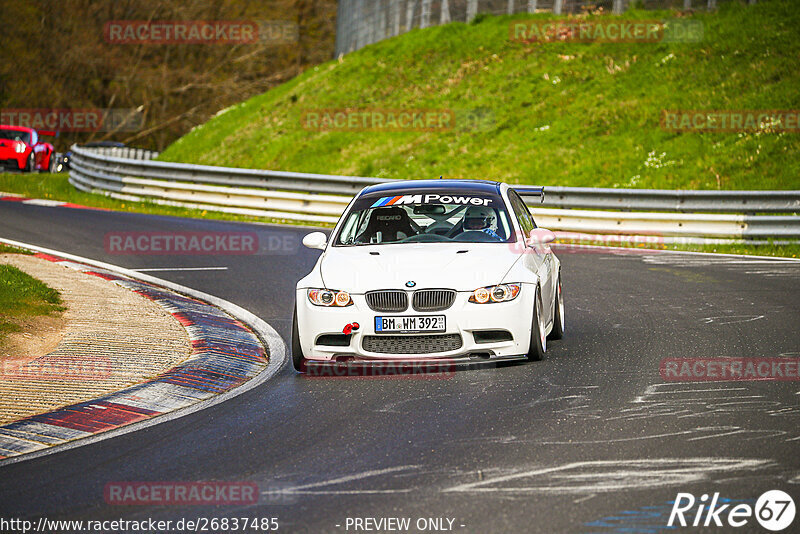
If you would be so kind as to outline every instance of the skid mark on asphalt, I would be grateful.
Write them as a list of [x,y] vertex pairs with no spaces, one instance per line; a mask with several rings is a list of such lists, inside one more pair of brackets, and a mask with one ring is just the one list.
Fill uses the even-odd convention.
[[377,477],[382,477],[400,472],[405,472],[417,470],[420,466],[416,465],[408,465],[381,469],[371,470],[321,481],[281,489],[282,492],[289,494],[303,493],[304,494],[360,494],[401,493],[412,491],[415,488],[407,488],[393,489],[389,488],[371,489],[344,489],[334,490],[316,489],[332,486],[336,486],[347,483]]
[[426,395],[418,397],[410,398],[388,403],[376,410],[377,412],[390,413],[405,413],[400,408],[408,403],[424,401],[428,401],[434,399],[439,399],[457,397],[464,395],[464,393],[458,392],[460,393],[444,394]]
[[[554,439],[543,436],[532,439],[514,439],[513,442],[558,446],[599,445],[671,438],[679,438],[686,442],[735,437],[742,442],[786,437],[788,432],[776,429],[752,429],[735,424],[743,414],[763,415],[767,417],[790,417],[800,415],[800,407],[794,404],[788,405],[776,400],[770,400],[759,394],[747,394],[751,391],[746,385],[667,383],[648,385],[644,392],[630,401],[629,407],[611,410],[590,408],[590,399],[579,396],[567,396],[541,400],[538,402],[562,401],[575,403],[555,412],[585,420],[598,419],[608,424],[616,421],[617,425],[605,425],[614,431],[609,437],[594,436],[586,440],[566,440]],[[670,432],[642,433],[639,427],[623,432],[617,424],[648,419],[668,419],[691,421],[714,415],[716,424],[722,416],[732,416],[738,419],[731,424],[698,425]],[[784,441],[793,441],[800,438],[789,437]]]
[[[599,494],[616,492],[688,485],[696,483],[716,483],[729,478],[749,479],[756,477],[774,477],[773,468],[778,468],[776,463],[766,459],[697,457],[693,458],[671,458],[582,461],[553,466],[536,465],[525,468],[493,468],[466,471],[456,468],[428,469],[418,465],[406,465],[365,471],[310,483],[270,489],[261,493],[271,499],[305,495],[375,495],[439,493],[460,494],[481,494],[485,496],[508,497],[533,494],[552,495],[575,495],[578,501],[588,500]],[[429,477],[428,483],[420,482],[419,476]],[[410,476],[414,479],[414,485],[406,484]]]
[[[546,392],[543,396],[520,405],[520,409],[527,410],[533,407],[537,407],[543,404],[551,404],[556,405],[560,403],[567,405],[562,408],[552,407],[552,412],[557,414],[576,415],[587,418],[599,418],[602,410],[589,408],[592,405],[590,395],[591,391],[584,391],[598,389],[600,386],[589,384],[568,385],[566,384],[556,384],[545,377],[542,381],[546,387],[536,388]],[[572,393],[573,390],[577,390],[576,392]]]
[[[513,405],[513,409],[522,410],[545,403],[554,403],[565,402],[569,404],[565,411],[579,407],[587,407],[589,398],[584,391],[598,389],[600,386],[588,384],[571,385],[555,384],[545,377],[530,383],[530,387],[515,392],[509,390],[509,385],[502,380],[489,383],[485,381],[468,384],[479,389],[481,395],[499,391],[511,395],[515,400],[508,405]],[[381,413],[406,413],[413,408],[408,405],[415,403],[426,405],[432,400],[440,401],[446,399],[457,401],[461,399],[472,400],[476,397],[476,389],[470,389],[449,393],[443,392],[403,399],[386,403],[375,410]],[[535,394],[539,396],[524,401],[522,394],[529,397]],[[578,393],[570,394],[569,390],[578,390]],[[563,410],[555,410],[555,413],[559,413]]]
[[645,459],[574,462],[555,467],[538,467],[480,481],[460,484],[447,488],[443,492],[468,493],[509,493],[528,494],[532,493],[559,494],[602,493],[668,486],[681,486],[694,483],[714,481],[721,474],[729,475],[733,472],[762,470],[774,464],[769,460],[745,458],[687,458],[683,459]]
[[766,439],[775,437],[784,436],[787,432],[779,430],[750,430],[735,426],[716,426],[712,427],[697,427],[690,432],[695,433],[710,432],[710,435],[692,437],[685,441],[696,441],[737,435],[746,436],[746,440]]
[[730,316],[715,316],[703,318],[700,321],[706,324],[714,324],[719,325],[734,324],[754,321],[765,318],[765,315],[732,315]]
[[[746,394],[751,391],[749,385],[740,383],[735,386],[717,383],[705,384],[661,383],[648,386],[643,393],[633,400],[634,407],[620,410],[618,415],[607,418],[620,420],[663,417],[667,416],[683,420],[714,415],[717,419],[722,416],[735,416],[738,420],[743,415],[762,415],[768,417],[792,417],[800,415],[800,406],[793,404],[786,404],[777,400],[770,400],[759,394]],[[695,435],[686,441],[694,441],[738,435],[740,440],[751,441],[786,436],[788,432],[775,429],[750,429],[734,425],[719,425],[715,426],[699,426],[690,430]],[[788,438],[784,441],[793,441],[799,438]]]
[[705,385],[674,383],[660,383],[647,386],[644,392],[632,401],[633,408],[620,410],[620,415],[611,419],[643,418],[658,416],[696,417],[717,413],[728,413],[745,409],[752,411],[759,411],[780,406],[780,402],[766,400],[763,395],[745,395],[736,391],[749,392],[748,387],[732,386],[709,387]]
[[641,260],[645,264],[681,267],[697,267],[720,266],[731,272],[736,272],[741,274],[783,278],[795,278],[800,277],[800,262],[777,259],[738,258],[734,257],[668,254],[642,255]]

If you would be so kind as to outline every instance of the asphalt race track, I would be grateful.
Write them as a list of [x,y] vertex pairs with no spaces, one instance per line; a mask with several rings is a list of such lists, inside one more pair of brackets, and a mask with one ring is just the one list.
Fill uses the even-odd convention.
[[[665,382],[658,371],[664,358],[705,357],[800,357],[800,262],[678,254],[584,253],[562,253],[567,329],[564,340],[550,343],[545,361],[461,372],[433,379],[306,378],[285,367],[266,384],[209,409],[134,433],[0,468],[0,515],[28,518],[117,519],[224,517],[278,517],[281,532],[345,532],[346,517],[451,518],[455,532],[657,532],[664,529],[677,492],[720,493],[721,497],[751,503],[766,490],[781,489],[800,500],[800,384],[796,381]],[[228,270],[149,272],[154,275],[224,298],[257,314],[288,339],[295,281],[309,271],[318,253],[298,246],[308,229],[192,220],[0,202],[0,236],[133,268],[224,267]],[[248,507],[115,506],[104,503],[103,486],[114,481],[207,481],[255,481],[263,492],[259,503]],[[235,231],[260,231],[276,244],[262,255],[176,256],[108,254],[103,247],[106,232]],[[761,529],[754,521],[740,531]]]

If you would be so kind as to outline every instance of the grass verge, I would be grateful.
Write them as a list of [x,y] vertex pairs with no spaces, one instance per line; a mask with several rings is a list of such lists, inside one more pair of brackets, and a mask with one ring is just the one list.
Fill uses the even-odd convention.
[[[226,109],[167,148],[159,158],[168,161],[279,170],[410,179],[445,177],[490,179],[514,183],[572,186],[675,189],[800,189],[800,136],[796,133],[707,133],[666,131],[659,125],[663,110],[796,110],[800,71],[796,68],[800,47],[800,11],[795,0],[763,0],[752,6],[742,1],[722,2],[717,11],[689,14],[676,11],[629,10],[622,15],[587,15],[592,21],[694,19],[704,26],[704,38],[698,42],[600,43],[557,42],[523,43],[508,38],[511,21],[558,19],[551,14],[478,17],[471,25],[458,22],[411,32],[372,45],[319,66],[263,94]],[[456,126],[435,131],[341,130],[321,129],[308,122],[308,114],[323,110],[421,110],[453,110]]]
[[33,255],[34,253],[28,250],[0,243],[0,254],[9,253],[14,254]]

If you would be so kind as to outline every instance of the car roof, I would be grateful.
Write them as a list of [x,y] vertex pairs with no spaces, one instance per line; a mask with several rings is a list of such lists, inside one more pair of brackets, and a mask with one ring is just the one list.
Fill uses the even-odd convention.
[[467,191],[475,193],[490,193],[497,194],[500,190],[501,183],[496,181],[480,180],[438,179],[440,180],[411,180],[387,182],[366,187],[362,191],[362,195],[378,193],[402,192],[406,194],[415,190],[446,190],[450,189],[462,192]]
[[8,125],[0,125],[0,129],[5,130],[9,130],[20,131],[29,132],[29,133],[34,131],[34,129],[32,128],[22,126]]

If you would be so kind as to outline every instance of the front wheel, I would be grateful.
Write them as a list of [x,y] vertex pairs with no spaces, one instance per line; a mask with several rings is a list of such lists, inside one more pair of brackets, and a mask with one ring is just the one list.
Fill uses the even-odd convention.
[[24,171],[30,173],[34,172],[35,168],[35,156],[32,150],[26,162],[26,164],[24,168]]
[[57,162],[56,153],[51,153],[49,157],[49,159],[48,172],[52,174],[58,172],[58,167]]
[[553,327],[547,339],[555,340],[559,340],[563,338],[565,325],[564,320],[564,303],[563,299],[561,278],[559,273],[556,288],[556,293],[554,301],[554,308]]
[[546,347],[545,325],[542,316],[541,292],[537,287],[533,314],[529,348],[527,358],[534,361],[540,361],[544,359]]
[[295,308],[293,318],[292,341],[292,360],[294,369],[299,372],[306,372],[306,360],[303,354],[299,336],[297,313],[296,306]]

